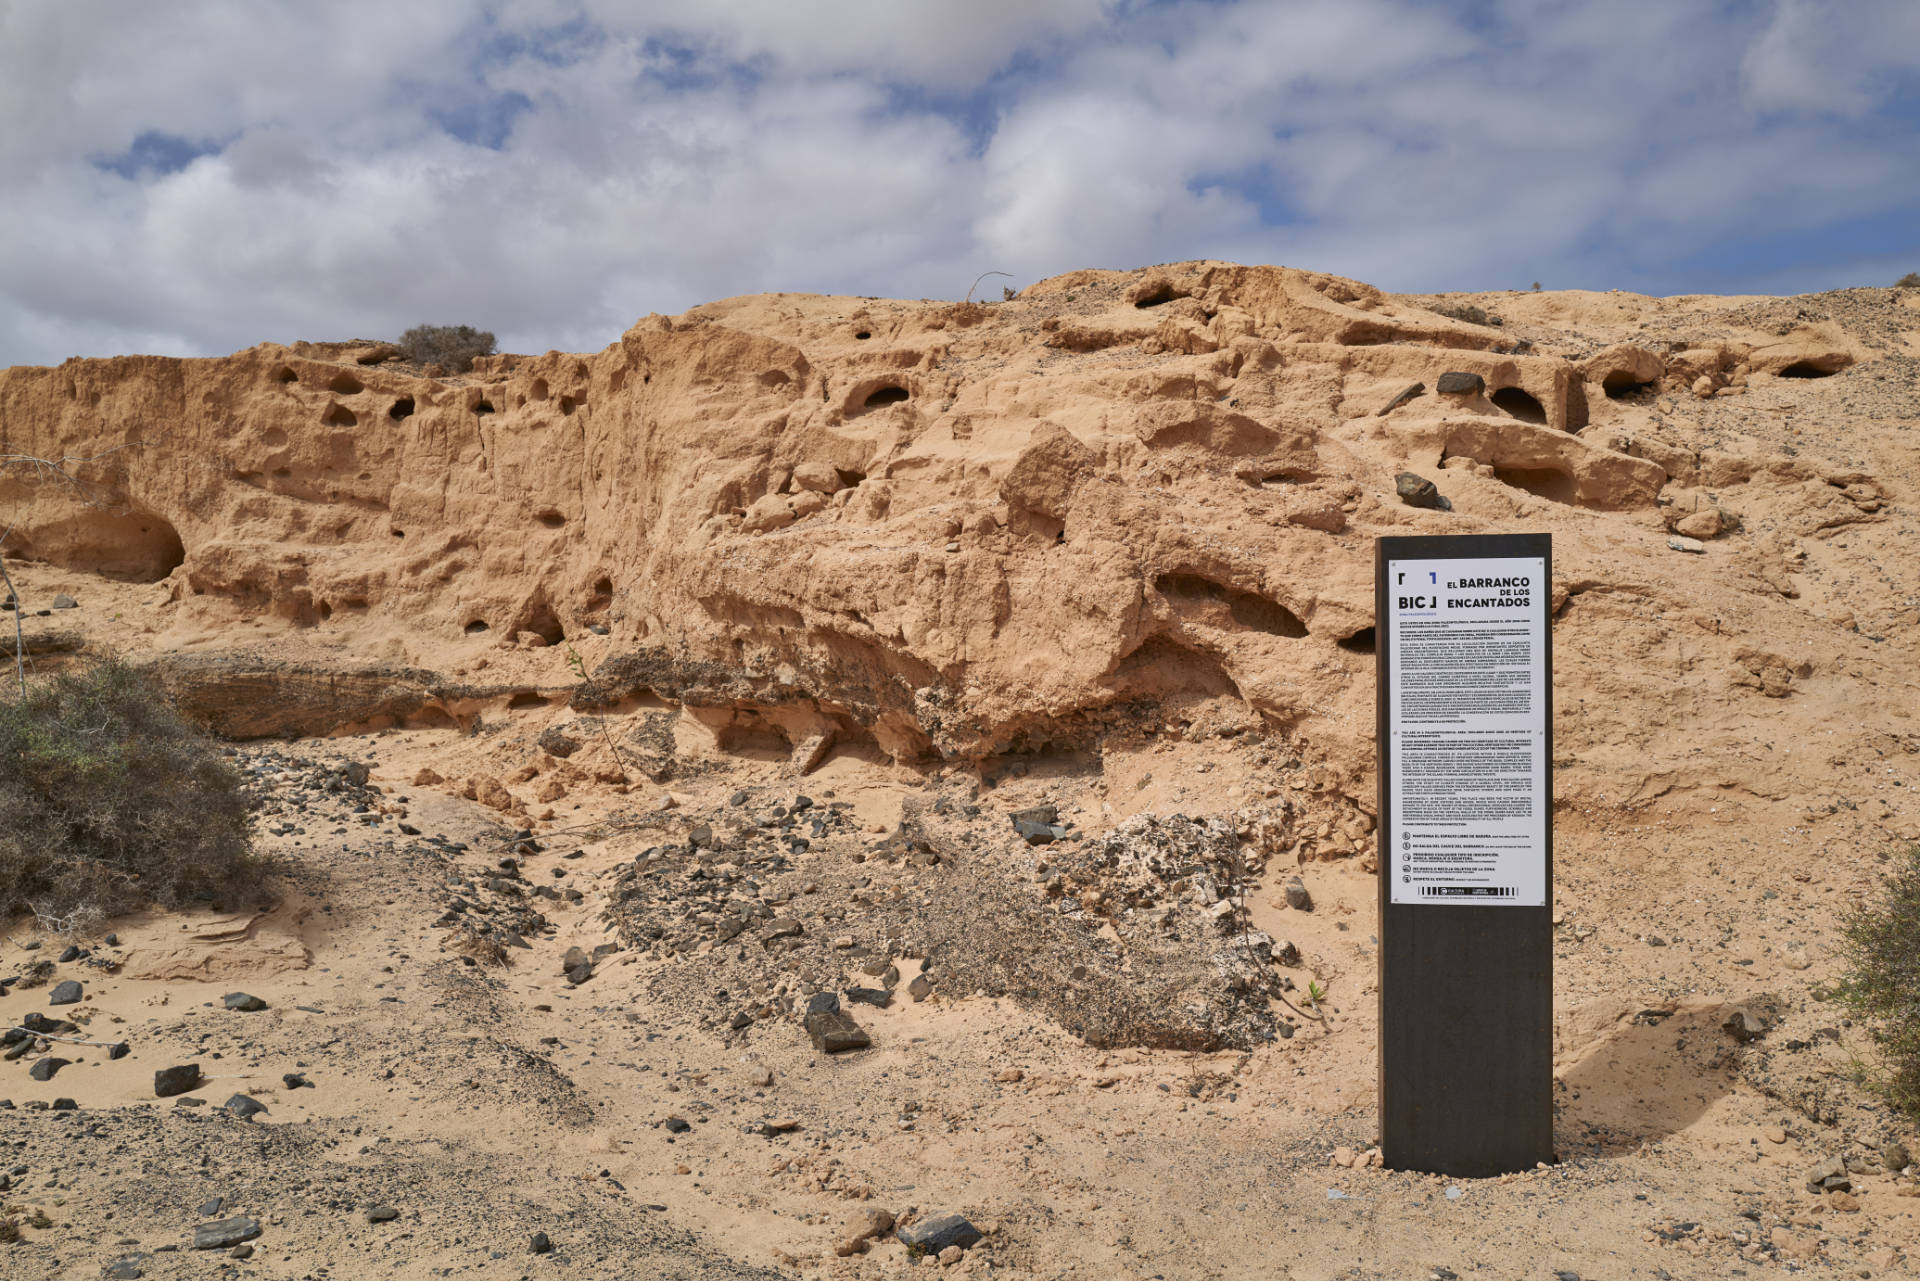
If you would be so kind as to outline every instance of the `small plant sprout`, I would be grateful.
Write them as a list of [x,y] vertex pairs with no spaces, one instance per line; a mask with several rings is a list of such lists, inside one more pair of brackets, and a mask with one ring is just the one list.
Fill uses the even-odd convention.
[[[585,661],[571,643],[566,646],[567,665],[590,694],[598,694],[597,686],[587,671]],[[624,772],[628,769],[606,725],[604,716],[596,719],[604,740],[618,768]]]

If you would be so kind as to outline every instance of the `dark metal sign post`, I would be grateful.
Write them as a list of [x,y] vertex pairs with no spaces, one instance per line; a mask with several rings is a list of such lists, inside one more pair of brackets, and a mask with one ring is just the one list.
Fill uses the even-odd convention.
[[1474,1178],[1521,1170],[1552,1159],[1551,557],[1550,535],[1387,537],[1378,541],[1376,577],[1380,879],[1379,1079],[1382,1155],[1386,1166]]

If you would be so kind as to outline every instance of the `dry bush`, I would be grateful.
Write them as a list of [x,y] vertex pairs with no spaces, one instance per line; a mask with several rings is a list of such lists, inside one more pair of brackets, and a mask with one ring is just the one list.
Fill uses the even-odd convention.
[[1896,281],[1895,288],[1920,288],[1920,272],[1909,272]]
[[1501,318],[1490,314],[1485,309],[1473,304],[1448,304],[1442,303],[1430,305],[1429,310],[1446,317],[1477,325],[1498,327],[1503,324]]
[[34,686],[0,706],[0,916],[31,911],[44,926],[69,933],[148,902],[166,906],[228,900],[257,888],[262,874],[248,836],[248,802],[242,781],[202,732],[186,723],[139,673],[114,660]]
[[440,326],[418,325],[405,332],[397,343],[409,360],[422,364],[437,363],[455,372],[465,372],[470,369],[474,358],[492,354],[495,348],[495,335],[490,332],[477,330],[470,326]]
[[444,948],[474,964],[495,967],[504,967],[510,962],[506,947],[497,939],[489,935],[482,934],[470,927],[460,927],[443,944]]
[[1835,993],[1840,1001],[1868,1022],[1885,1060],[1883,1085],[1892,1105],[1920,1121],[1920,845],[1907,851],[1880,899],[1855,912],[1844,924],[1846,971]]

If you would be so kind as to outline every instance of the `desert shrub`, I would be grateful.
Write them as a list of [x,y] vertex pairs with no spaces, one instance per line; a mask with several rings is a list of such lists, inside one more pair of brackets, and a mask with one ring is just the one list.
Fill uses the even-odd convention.
[[456,372],[465,372],[470,369],[474,357],[493,354],[496,340],[494,333],[477,330],[470,326],[440,326],[418,325],[404,332],[397,344],[410,360],[420,363],[438,363]]
[[1430,307],[1431,311],[1446,317],[1477,325],[1498,327],[1503,323],[1500,317],[1491,315],[1482,308],[1473,304],[1436,304]]
[[171,907],[197,900],[225,901],[257,887],[261,869],[250,848],[247,799],[241,778],[202,732],[183,721],[162,696],[135,670],[115,660],[31,686],[24,695],[0,702],[0,917],[30,911],[52,928],[74,929],[148,902]]
[[1854,912],[1843,924],[1844,950],[1847,968],[1835,992],[1839,1000],[1867,1021],[1884,1057],[1883,1085],[1891,1103],[1909,1115],[1920,1120],[1920,845],[1906,851],[1879,899]]
[[1900,278],[1896,283],[1896,288],[1920,288],[1920,272],[1909,272]]

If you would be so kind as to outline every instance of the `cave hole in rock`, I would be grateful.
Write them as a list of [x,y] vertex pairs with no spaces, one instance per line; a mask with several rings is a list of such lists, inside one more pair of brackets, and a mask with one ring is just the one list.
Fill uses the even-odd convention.
[[388,412],[390,418],[396,421],[402,420],[412,415],[416,408],[414,397],[408,396],[395,399]]
[[909,391],[897,386],[886,386],[873,391],[863,402],[863,410],[873,410],[894,404],[903,403],[910,399]]
[[1307,637],[1308,631],[1302,620],[1280,604],[1257,594],[1240,590],[1195,574],[1176,573],[1162,575],[1155,579],[1155,589],[1175,605],[1201,606],[1224,603],[1229,620],[1241,627],[1287,638]]
[[1607,374],[1602,380],[1602,389],[1607,398],[1616,400],[1632,398],[1649,391],[1656,387],[1653,381],[1636,381],[1628,372],[1617,370]]
[[350,395],[357,394],[364,390],[364,385],[350,374],[343,372],[336,375],[328,384],[329,390],[340,395]]
[[855,340],[867,340],[871,338],[871,332],[867,330],[861,330],[854,333]]
[[292,470],[285,466],[273,469],[272,476],[277,479],[289,479],[292,475]]
[[785,760],[791,756],[793,749],[791,738],[785,730],[770,722],[756,718],[719,727],[715,732],[715,744],[717,749],[725,754],[769,760]]
[[780,370],[768,370],[758,375],[758,381],[761,386],[769,388],[775,388],[788,385],[792,382],[790,375]]
[[357,426],[357,415],[346,406],[336,403],[330,407],[323,420],[327,425],[350,426]]
[[1178,290],[1169,282],[1162,282],[1136,299],[1135,304],[1136,309],[1146,309],[1161,305],[1188,295]]
[[[22,560],[38,560],[124,582],[149,583],[162,581],[183,564],[187,556],[181,538],[168,520],[147,510],[117,511],[95,510],[75,520],[62,522],[42,532],[50,542],[40,546],[16,528],[8,541],[8,552]],[[7,645],[12,645],[12,624],[7,623]]]
[[1789,365],[1780,370],[1778,377],[1793,379],[1815,379],[1829,377],[1835,374],[1839,370],[1826,368],[1814,361],[1800,361]]
[[473,411],[476,416],[491,414],[495,412],[495,408],[491,402],[485,399],[481,399],[476,401],[473,407]]
[[577,401],[572,395],[562,395],[558,400],[558,405],[563,416],[570,416],[575,412],[576,408],[584,406],[584,401]]
[[1502,483],[1554,502],[1572,505],[1575,501],[1575,481],[1569,473],[1553,468],[1522,468],[1502,467],[1495,465],[1494,478]]
[[623,389],[626,379],[626,370],[622,368],[613,371],[609,379],[610,390],[616,393]]
[[282,384],[298,383],[298,375],[292,368],[283,366],[273,376],[275,381]]
[[587,604],[587,612],[591,614],[601,613],[610,607],[613,597],[613,583],[609,577],[601,576],[595,580],[592,586],[592,593]]
[[547,381],[543,378],[535,378],[528,390],[528,399],[537,402],[545,401],[549,396],[549,387]]
[[405,531],[397,528],[389,530],[392,536],[398,538],[405,538]]
[[1352,653],[1364,655],[1373,655],[1376,651],[1376,628],[1369,626],[1337,641],[1339,647]]
[[518,710],[537,707],[546,707],[547,699],[540,694],[530,691],[520,691],[515,693],[508,699],[507,706],[508,710]]
[[473,635],[484,633],[490,630],[489,624],[482,620],[476,619],[468,622],[463,629],[466,634]]
[[186,556],[184,545],[177,531],[167,520],[150,513],[135,513],[127,517],[133,535],[127,548],[124,567],[100,567],[103,576],[125,578],[143,582],[157,582],[166,578],[184,563]]
[[1544,425],[1548,421],[1543,403],[1529,393],[1518,387],[1503,387],[1492,393],[1490,400],[1493,405],[1515,419],[1530,423]]
[[513,630],[531,632],[539,636],[550,646],[559,644],[566,639],[563,626],[550,606],[541,600],[526,613],[523,622]]
[[536,518],[541,525],[550,529],[557,529],[563,527],[566,523],[566,517],[556,510],[548,509],[537,514]]
[[841,489],[856,487],[865,481],[866,476],[865,472],[836,467],[836,472]]
[[330,603],[323,601],[317,604],[316,611],[321,621],[326,621],[330,619],[333,613],[333,609]]
[[1115,686],[1130,696],[1156,698],[1194,696],[1243,698],[1242,691],[1217,658],[1179,643],[1164,635],[1155,635],[1125,656],[1115,668],[1113,679]]

